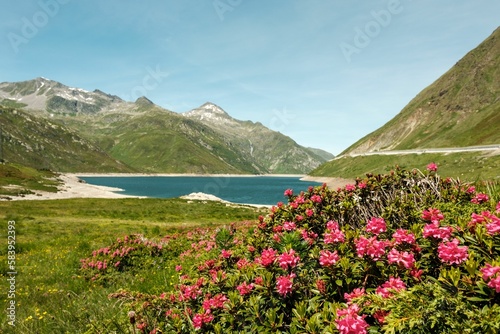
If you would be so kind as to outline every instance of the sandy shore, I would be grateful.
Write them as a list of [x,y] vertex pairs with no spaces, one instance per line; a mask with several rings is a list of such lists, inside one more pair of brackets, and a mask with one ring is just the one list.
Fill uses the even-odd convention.
[[323,183],[326,183],[329,188],[333,190],[337,190],[337,188],[341,188],[348,184],[355,184],[355,180],[333,177],[319,177],[309,176],[305,176],[301,178],[301,180],[306,181],[311,181]]

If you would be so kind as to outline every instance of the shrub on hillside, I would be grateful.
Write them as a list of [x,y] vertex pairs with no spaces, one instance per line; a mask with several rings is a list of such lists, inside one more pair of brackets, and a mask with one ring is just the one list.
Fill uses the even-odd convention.
[[194,331],[216,333],[273,333],[277,332],[296,333],[422,333],[435,332],[496,333],[500,328],[500,210],[499,195],[476,192],[475,188],[452,179],[441,180],[434,169],[425,174],[398,169],[389,175],[369,176],[334,192],[323,185],[297,194],[290,189],[285,191],[288,202],[278,204],[252,228],[220,230],[213,236],[214,246],[197,253],[198,263],[192,269],[179,265],[179,282],[175,289],[156,296],[123,291],[111,296],[129,301],[129,307],[133,312],[130,321],[142,333],[190,333]]

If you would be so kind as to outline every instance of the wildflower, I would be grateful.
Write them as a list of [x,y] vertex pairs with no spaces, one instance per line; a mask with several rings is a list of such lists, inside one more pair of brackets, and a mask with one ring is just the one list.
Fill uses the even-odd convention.
[[241,258],[243,259],[239,259],[236,264],[238,269],[240,270],[251,265],[251,263],[245,258]]
[[407,230],[403,229],[397,229],[393,234],[392,236],[395,240],[396,245],[404,243],[413,244],[416,242],[415,235]]
[[495,266],[494,268],[491,264],[487,263],[485,267],[480,269],[480,270],[483,275],[482,277],[484,281],[488,281],[490,278],[494,276],[498,273],[500,273],[500,266]]
[[381,256],[385,254],[385,248],[389,244],[385,241],[379,241],[376,236],[372,237],[368,239],[364,236],[360,236],[360,238],[355,241],[356,250],[359,257],[363,257],[365,255],[371,256],[374,260],[378,260]]
[[438,222],[444,219],[444,217],[440,210],[432,208],[427,209],[429,210],[424,210],[422,214],[422,218],[423,220],[433,222],[431,223]]
[[182,271],[182,266],[180,265],[176,265],[175,267],[175,271],[179,272]]
[[491,279],[488,283],[488,287],[495,289],[496,293],[500,293],[500,276],[498,276],[493,279]]
[[395,278],[390,276],[389,280],[382,284],[382,286],[377,287],[376,292],[378,294],[385,298],[393,297],[391,296],[393,295],[392,291],[397,292],[407,289],[405,284],[399,277]]
[[321,203],[322,201],[322,197],[318,195],[312,195],[310,199],[312,200],[310,201],[317,203]]
[[214,318],[210,311],[206,311],[205,313],[198,313],[193,317],[192,322],[193,320],[193,325],[195,329],[202,329],[200,328],[204,325],[203,324],[211,322]]
[[231,251],[230,251],[223,249],[222,248],[221,253],[222,257],[226,259],[230,258],[232,254]]
[[263,278],[259,276],[260,277],[256,277],[254,280],[255,285],[260,285],[262,286],[264,282]]
[[325,294],[326,292],[326,282],[324,280],[320,279],[316,280],[316,286],[318,290],[321,294]]
[[291,293],[292,291],[293,284],[292,280],[295,276],[295,274],[291,273],[293,274],[282,276],[277,277],[277,285],[276,283],[278,293],[283,296],[287,296],[286,295]]
[[449,227],[440,227],[438,222],[437,221],[430,224],[426,224],[424,227],[423,234],[424,238],[426,238],[433,237],[439,239],[446,240],[450,238],[452,233],[452,228],[448,226]]
[[351,304],[353,305],[349,305],[347,309],[343,309],[337,310],[337,317],[335,321],[337,330],[342,334],[366,334],[369,326],[364,319],[364,316],[360,316],[358,313],[360,308],[355,304]]
[[250,293],[254,286],[253,283],[248,284],[245,282],[243,282],[243,283],[237,286],[236,288],[242,296],[246,295]]
[[293,195],[293,190],[291,189],[286,189],[284,192],[284,196],[285,196],[289,197]]
[[365,289],[363,288],[356,288],[350,293],[344,293],[344,297],[348,304],[352,302],[353,299],[365,295]]
[[279,256],[278,261],[281,268],[285,270],[289,268],[293,268],[299,263],[300,259],[300,258],[293,249],[290,249],[290,251],[284,253]]
[[306,209],[306,214],[309,218],[310,217],[313,215],[314,211],[311,209]]
[[345,190],[349,192],[352,191],[354,191],[356,189],[355,185],[350,184],[346,184],[348,185],[345,185]]
[[296,229],[296,225],[295,222],[291,222],[287,221],[288,222],[284,222],[283,227],[284,230],[288,231],[292,231]]
[[386,229],[387,229],[385,220],[382,218],[378,218],[372,217],[367,223],[366,227],[366,231],[374,234],[377,235],[386,231]]
[[204,300],[202,306],[206,311],[212,309],[221,309],[224,307],[224,303],[229,300],[228,299],[224,294],[218,294],[211,298],[209,298]]
[[358,186],[359,189],[363,189],[367,187],[367,184],[363,182],[359,182],[357,186]]
[[476,190],[474,186],[471,186],[465,191],[470,194],[474,194]]
[[324,242],[325,244],[329,244],[339,242],[343,242],[345,241],[345,237],[344,233],[340,230],[333,230],[335,231],[328,232],[324,234]]
[[396,249],[394,248],[389,252],[387,257],[390,264],[395,263],[399,265],[403,266],[408,269],[412,268],[415,262],[414,256],[413,253],[406,252],[400,252]]
[[433,172],[437,172],[438,166],[433,162],[432,162],[428,164],[426,168],[427,168],[428,171]]
[[259,262],[262,266],[266,267],[271,265],[275,262],[277,255],[277,251],[271,248],[269,248],[262,251],[261,256]]
[[321,266],[328,267],[333,266],[340,258],[337,252],[337,251],[332,252],[328,250],[321,250],[320,253],[319,262]]
[[389,313],[388,311],[378,310],[373,315],[373,316],[380,324],[384,324],[385,322],[385,318]]
[[489,198],[487,194],[482,193],[478,193],[472,200],[471,198],[471,203],[478,204],[480,204],[489,201]]
[[339,225],[338,222],[331,220],[327,222],[326,226],[327,230],[331,230],[332,231],[337,230],[339,229]]
[[467,254],[468,247],[464,246],[458,247],[459,240],[456,238],[449,242],[442,242],[438,247],[438,256],[441,260],[443,262],[450,264],[460,264],[465,261],[468,257],[468,252]]

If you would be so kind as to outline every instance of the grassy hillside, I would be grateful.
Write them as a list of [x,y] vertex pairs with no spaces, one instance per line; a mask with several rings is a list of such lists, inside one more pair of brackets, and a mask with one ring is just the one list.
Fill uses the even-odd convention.
[[440,153],[430,154],[383,155],[360,156],[352,157],[346,156],[326,163],[311,172],[310,175],[315,176],[320,176],[350,178],[360,177],[368,173],[377,174],[386,173],[393,169],[397,165],[403,168],[417,168],[424,170],[428,163],[435,162],[439,168],[439,174],[444,177],[458,177],[463,180],[471,181],[484,180],[496,180],[500,179],[500,155],[493,156],[483,155],[479,153],[473,152],[471,153],[460,153],[444,154]]
[[394,118],[382,127],[371,133],[349,147],[343,153],[358,153],[381,150],[446,147],[458,147],[500,143],[500,75],[500,27],[493,34],[477,47],[466,55],[447,72],[419,94]]
[[5,161],[16,163],[39,169],[48,169],[63,172],[67,171],[92,172],[130,172],[135,170],[110,157],[106,152],[68,128],[52,121],[32,115],[20,110],[0,105],[0,126],[2,130],[2,136],[1,140],[3,157]]
[[57,179],[57,175],[50,171],[44,170],[38,170],[16,164],[4,163],[0,163],[0,197],[16,196],[30,193],[37,190],[52,192],[56,192],[57,188],[60,183]]

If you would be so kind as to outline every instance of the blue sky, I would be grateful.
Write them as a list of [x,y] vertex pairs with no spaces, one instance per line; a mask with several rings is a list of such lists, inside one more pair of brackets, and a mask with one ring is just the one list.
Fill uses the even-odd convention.
[[444,73],[469,51],[490,35],[500,24],[500,1],[496,0],[364,0],[148,0],[144,1],[128,0],[41,0],[37,1],[9,1],[0,14],[0,81],[22,81],[42,76],[70,86],[91,90],[98,89],[132,101],[143,94],[160,106],[178,112],[185,112],[210,101],[220,106],[234,118],[259,122],[291,137],[301,145],[320,148],[337,154],[365,135],[381,126],[397,114],[414,96]]

